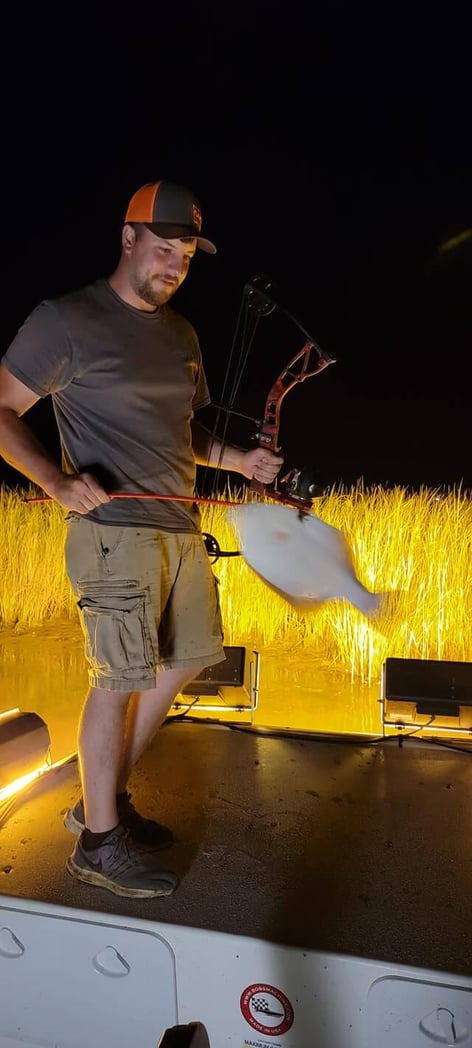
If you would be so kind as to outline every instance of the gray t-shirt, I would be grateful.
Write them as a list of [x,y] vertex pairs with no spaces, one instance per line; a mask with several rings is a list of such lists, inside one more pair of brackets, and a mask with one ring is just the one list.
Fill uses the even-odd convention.
[[[167,305],[152,313],[132,308],[116,294],[105,279],[77,291],[39,304],[25,321],[1,361],[12,374],[40,397],[51,395],[60,436],[64,472],[92,472],[109,492],[193,496],[196,474],[190,426],[194,411],[210,402],[197,336],[191,324]],[[90,519],[116,525],[147,525],[174,531],[192,531],[200,527],[200,515],[194,503],[138,499],[114,499],[87,514]]]

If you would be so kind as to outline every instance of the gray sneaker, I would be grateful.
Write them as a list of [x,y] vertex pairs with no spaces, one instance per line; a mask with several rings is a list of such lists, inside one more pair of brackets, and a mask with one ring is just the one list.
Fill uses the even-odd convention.
[[78,880],[104,888],[117,895],[135,898],[147,898],[170,895],[177,887],[179,883],[177,875],[170,871],[160,869],[149,855],[137,851],[130,840],[129,831],[120,825],[111,832],[104,843],[97,849],[85,850],[82,845],[82,833],[78,838],[71,856],[67,859],[66,866],[69,873]]
[[[130,831],[131,838],[135,844],[150,850],[163,850],[172,846],[174,842],[172,831],[167,827],[152,819],[144,817],[137,811],[132,802],[131,793],[127,792],[118,798],[118,817],[121,825]],[[64,824],[71,833],[79,835],[85,826],[85,817],[83,800],[81,796],[74,807],[68,810],[64,819]]]

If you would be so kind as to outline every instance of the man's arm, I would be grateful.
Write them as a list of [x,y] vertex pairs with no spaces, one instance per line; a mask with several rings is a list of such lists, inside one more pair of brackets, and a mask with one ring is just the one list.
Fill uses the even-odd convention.
[[192,424],[192,443],[195,457],[197,464],[239,473],[249,479],[254,478],[264,484],[272,484],[283,462],[283,458],[263,447],[258,447],[248,452],[230,445],[224,445],[199,423],[193,419]]
[[109,501],[108,495],[90,474],[65,475],[52,457],[44,448],[28,426],[23,422],[22,417],[40,398],[35,393],[11,374],[4,366],[0,365],[0,454],[10,466],[36,484],[67,509],[85,514],[103,502]]

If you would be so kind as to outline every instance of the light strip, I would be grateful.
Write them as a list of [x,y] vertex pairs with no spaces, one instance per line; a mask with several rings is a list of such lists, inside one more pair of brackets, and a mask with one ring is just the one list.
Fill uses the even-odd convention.
[[77,754],[73,753],[54,763],[45,763],[35,770],[15,780],[7,786],[0,789],[0,802],[5,800],[26,788],[29,785],[44,774],[59,768],[77,758]]
[[49,764],[43,764],[37,769],[27,774],[22,776],[15,780],[7,786],[0,789],[0,801],[3,801],[23,789],[47,770],[53,766]]

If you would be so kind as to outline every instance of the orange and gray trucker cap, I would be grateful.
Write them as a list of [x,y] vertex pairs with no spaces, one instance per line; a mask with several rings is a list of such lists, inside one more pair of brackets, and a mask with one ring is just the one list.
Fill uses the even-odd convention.
[[143,185],[134,195],[129,202],[125,217],[125,222],[137,222],[145,224],[153,233],[165,239],[173,239],[189,237],[197,239],[198,246],[205,252],[215,254],[217,249],[214,244],[200,235],[202,223],[202,214],[200,205],[190,188],[165,180]]

